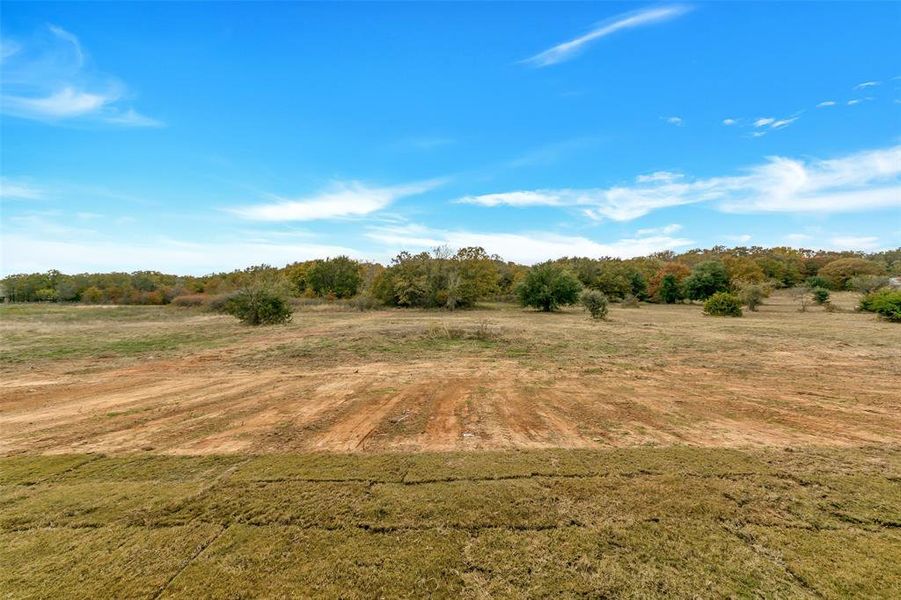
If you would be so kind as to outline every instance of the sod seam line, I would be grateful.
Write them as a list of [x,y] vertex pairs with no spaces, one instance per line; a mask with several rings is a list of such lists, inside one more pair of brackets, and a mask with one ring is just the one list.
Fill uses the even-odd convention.
[[153,600],[158,600],[165,592],[175,580],[180,575],[209,547],[224,533],[230,528],[230,524],[229,526],[224,526],[196,551],[193,556],[187,560],[183,566],[176,571],[156,593],[152,596]]

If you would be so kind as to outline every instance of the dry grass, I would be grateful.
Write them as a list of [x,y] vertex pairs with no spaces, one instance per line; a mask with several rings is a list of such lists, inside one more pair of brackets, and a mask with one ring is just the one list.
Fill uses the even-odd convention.
[[300,594],[317,597],[565,597],[570,596],[617,597],[894,597],[901,584],[901,483],[901,455],[897,449],[809,449],[797,452],[675,448],[584,451],[547,450],[512,453],[314,455],[243,457],[23,457],[3,459],[4,481],[0,506],[0,592],[6,597],[286,597]]

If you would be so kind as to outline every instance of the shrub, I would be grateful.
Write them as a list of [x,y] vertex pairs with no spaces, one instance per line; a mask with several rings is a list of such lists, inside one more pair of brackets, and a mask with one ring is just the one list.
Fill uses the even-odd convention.
[[828,290],[824,288],[816,288],[810,291],[814,302],[818,305],[823,305],[829,301],[830,294]]
[[684,281],[685,290],[690,300],[704,300],[718,292],[727,291],[729,280],[725,265],[720,260],[711,260],[699,263],[693,269],[691,274]]
[[742,317],[741,303],[739,299],[736,295],[726,292],[717,292],[704,302],[704,313],[713,316],[721,316]]
[[208,298],[205,294],[187,294],[185,295],[181,295],[176,297],[171,300],[172,305],[180,307],[194,307],[203,306],[206,302]]
[[640,308],[640,303],[639,298],[630,294],[625,296],[621,302],[621,306],[624,308]]
[[263,287],[251,286],[240,290],[226,302],[226,312],[238,318],[242,323],[255,326],[260,325],[282,324],[290,321],[292,314],[291,306],[283,296]]
[[583,291],[580,296],[580,302],[590,314],[593,319],[605,319],[608,313],[608,299],[605,294],[596,290],[592,290],[588,289]]
[[818,288],[828,288],[830,284],[828,280],[823,277],[819,275],[815,275],[807,278],[805,282],[806,286],[811,289]]
[[207,309],[213,312],[229,314],[228,307],[231,300],[236,296],[237,292],[229,292],[227,293],[223,293],[208,297],[205,305]]
[[895,290],[884,289],[869,293],[860,300],[860,310],[877,313],[882,318],[892,322],[901,322],[901,290]]
[[740,286],[738,293],[739,298],[742,304],[752,311],[757,311],[757,307],[763,303],[763,299],[767,296],[767,289],[762,285],[754,283],[747,283]]
[[362,311],[372,310],[378,308],[381,304],[377,298],[367,294],[362,294],[355,297],[348,302],[350,306],[357,310]]
[[519,300],[522,305],[534,307],[546,312],[554,310],[561,305],[570,305],[576,303],[581,289],[581,285],[575,275],[560,266],[550,262],[546,262],[532,267],[517,290]]
[[874,275],[859,275],[851,278],[848,282],[848,287],[853,290],[864,294],[868,294],[877,290],[888,286],[890,281],[890,277]]

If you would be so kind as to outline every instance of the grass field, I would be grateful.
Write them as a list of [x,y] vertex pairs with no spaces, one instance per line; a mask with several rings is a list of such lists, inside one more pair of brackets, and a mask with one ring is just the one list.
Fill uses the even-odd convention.
[[775,295],[760,311],[735,320],[704,317],[698,305],[612,308],[609,322],[593,323],[577,310],[545,315],[499,304],[457,313],[394,310],[357,313],[330,306],[306,307],[285,327],[253,329],[217,315],[166,307],[3,306],[0,310],[0,453],[0,594],[4,597],[577,597],[899,597],[901,587],[901,328],[852,311],[854,296],[834,294],[842,312],[798,311],[787,295]]

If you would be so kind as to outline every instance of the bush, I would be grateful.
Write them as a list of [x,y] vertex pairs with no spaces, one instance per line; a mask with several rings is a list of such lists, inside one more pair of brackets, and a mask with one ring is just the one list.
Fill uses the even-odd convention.
[[381,304],[377,298],[367,294],[362,294],[355,297],[349,301],[349,305],[355,309],[361,311],[361,312],[378,308]]
[[767,289],[762,285],[754,283],[748,283],[740,286],[738,293],[739,298],[742,304],[752,311],[757,311],[757,307],[763,303],[763,299],[767,296]]
[[828,290],[824,288],[816,288],[810,291],[814,302],[818,305],[823,305],[829,301],[830,294]]
[[608,298],[604,293],[594,290],[589,289],[582,292],[580,296],[580,302],[590,314],[593,319],[605,319],[608,313]]
[[225,306],[226,312],[238,318],[242,323],[255,326],[262,325],[282,324],[290,321],[292,314],[292,309],[285,297],[265,288],[252,286],[240,290],[228,300]]
[[805,282],[806,286],[811,289],[818,288],[828,288],[830,284],[828,280],[823,277],[818,275],[814,275],[807,278]]
[[726,292],[717,292],[704,302],[704,313],[713,316],[721,316],[742,317],[742,312],[741,303],[739,299],[736,295]]
[[546,312],[554,310],[561,305],[568,305],[575,304],[579,297],[581,285],[575,275],[560,266],[550,262],[546,262],[535,266],[530,269],[517,291],[519,300],[522,305],[534,307]]
[[886,276],[870,275],[861,275],[852,277],[847,284],[850,289],[864,294],[868,294],[877,290],[889,286],[890,278]]
[[172,305],[180,307],[194,307],[203,306],[206,302],[208,298],[205,294],[188,294],[177,296],[170,301]]
[[624,308],[640,308],[640,303],[639,298],[630,294],[625,296],[621,302],[621,306]]
[[892,322],[901,322],[901,290],[895,290],[884,289],[869,293],[860,300],[860,310],[877,313],[882,318]]

